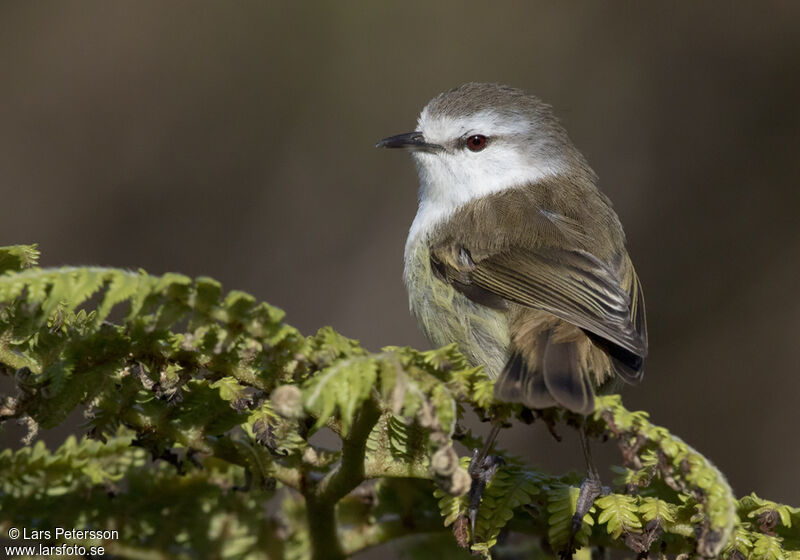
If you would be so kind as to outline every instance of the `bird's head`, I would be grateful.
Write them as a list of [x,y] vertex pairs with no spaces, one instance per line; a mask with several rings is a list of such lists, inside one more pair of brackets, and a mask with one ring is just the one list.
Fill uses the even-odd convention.
[[546,104],[521,90],[498,84],[468,83],[432,99],[421,112],[416,131],[383,139],[378,143],[378,147],[403,148],[411,152],[417,165],[420,179],[420,203],[455,208],[471,200],[510,188],[532,183],[546,177],[570,171],[573,166],[584,167],[585,163]]

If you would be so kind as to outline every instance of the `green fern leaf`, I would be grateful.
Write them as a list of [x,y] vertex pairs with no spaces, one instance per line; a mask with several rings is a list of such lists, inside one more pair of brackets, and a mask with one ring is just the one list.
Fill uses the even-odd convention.
[[617,494],[612,494],[598,498],[594,503],[599,510],[598,521],[599,524],[606,524],[608,533],[614,538],[619,538],[621,534],[626,533],[641,532],[642,525],[637,515],[636,499],[630,496]]
[[641,498],[641,502],[638,509],[641,514],[645,524],[655,520],[659,522],[661,526],[666,528],[675,523],[677,514],[677,509],[674,505],[657,498],[649,497]]
[[[437,487],[433,493],[434,497],[438,500],[439,511],[444,520],[444,527],[450,527],[455,521],[461,517],[467,517],[468,503],[468,495],[454,496]],[[470,462],[470,457],[464,457],[459,458],[459,466],[464,469],[468,469]]]
[[239,383],[236,378],[228,376],[229,377],[224,377],[210,384],[210,387],[218,389],[221,398],[228,402],[235,402],[244,398],[246,394],[246,387]]
[[20,245],[0,247],[0,274],[11,271],[16,272],[36,266],[40,253],[36,244],[30,245]]
[[[580,492],[579,488],[563,484],[554,484],[547,493],[548,529],[548,538],[552,547],[557,550],[563,550],[569,543],[572,519],[577,509],[577,502]],[[582,526],[575,536],[576,543],[585,546],[588,542],[594,520],[591,514],[596,510],[594,505],[584,517]]]
[[761,560],[783,560],[784,558],[783,550],[781,544],[782,539],[761,533],[756,539],[753,546],[752,557]]
[[538,486],[543,479],[540,474],[517,465],[507,465],[499,469],[490,483],[486,488],[480,505],[478,522],[476,526],[475,540],[486,543],[488,547],[492,547],[496,544],[499,533],[513,516],[516,509],[530,504],[539,492]]
[[438,504],[441,515],[444,519],[443,523],[445,527],[451,526],[458,518],[465,515],[468,507],[467,499],[463,496],[457,497],[449,494],[438,488],[434,491],[434,495],[438,500]]
[[722,553],[723,558],[732,558],[736,552],[744,558],[749,558],[753,547],[753,542],[752,533],[746,529],[744,525],[740,524],[735,527],[730,540],[726,545]]
[[487,378],[476,381],[473,387],[473,398],[476,405],[481,408],[488,409],[494,402],[494,381]]
[[317,418],[315,428],[322,427],[334,414],[338,409],[343,435],[347,434],[358,410],[370,395],[377,379],[377,366],[374,359],[367,357],[355,357],[340,361],[322,371],[308,382],[303,389],[303,400],[306,410]]
[[135,274],[116,271],[109,273],[106,278],[107,284],[107,288],[104,297],[97,310],[97,321],[104,321],[110,314],[114,306],[122,302],[127,301],[134,297],[140,289],[140,285],[146,277],[143,273]]

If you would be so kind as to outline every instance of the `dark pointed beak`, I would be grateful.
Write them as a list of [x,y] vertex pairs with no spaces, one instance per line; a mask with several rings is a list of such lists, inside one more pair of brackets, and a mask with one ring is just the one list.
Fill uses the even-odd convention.
[[425,140],[421,132],[416,131],[414,132],[406,133],[393,136],[380,140],[375,146],[379,148],[403,148],[412,151],[421,151],[434,152],[444,149],[440,145],[428,143]]

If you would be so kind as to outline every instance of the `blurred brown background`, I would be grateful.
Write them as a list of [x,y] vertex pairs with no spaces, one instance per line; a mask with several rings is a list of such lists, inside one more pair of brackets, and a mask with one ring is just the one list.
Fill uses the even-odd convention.
[[[800,285],[800,7],[792,2],[673,4],[638,3],[318,2],[66,2],[36,3],[4,1],[0,6],[0,178],[4,202],[0,243],[39,242],[44,265],[91,264],[212,276],[286,309],[289,322],[309,333],[327,324],[375,349],[388,344],[427,346],[408,312],[401,274],[404,239],[415,210],[416,174],[407,155],[372,148],[379,138],[412,129],[418,112],[433,94],[471,80],[505,82],[532,91],[554,106],[572,137],[598,173],[627,230],[630,250],[646,290],[651,352],[643,385],[625,390],[626,405],[642,409],[718,463],[735,490],[800,505],[800,436],[798,432]],[[503,445],[548,469],[583,468],[576,437],[556,445],[539,425],[504,437]]]

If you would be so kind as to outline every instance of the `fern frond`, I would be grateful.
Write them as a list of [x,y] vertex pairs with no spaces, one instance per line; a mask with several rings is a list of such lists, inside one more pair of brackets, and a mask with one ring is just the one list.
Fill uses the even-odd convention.
[[485,491],[481,504],[476,530],[475,540],[486,544],[488,549],[495,545],[500,532],[521,508],[530,504],[541,491],[541,483],[545,478],[538,472],[525,468],[520,465],[510,464],[500,467]]
[[619,538],[622,534],[637,533],[642,531],[642,524],[637,515],[637,506],[635,498],[630,496],[615,494],[599,497],[594,503],[595,507],[599,509],[598,523],[606,525],[608,533],[614,538]]
[[[395,539],[427,535],[441,543],[450,558],[467,548],[486,557],[507,551],[504,532],[544,536],[543,544],[523,548],[530,557],[543,557],[545,549],[567,554],[569,545],[601,545],[645,554],[656,544],[666,552],[724,557],[795,558],[800,550],[800,510],[750,495],[736,502],[722,474],[697,451],[648,419],[647,413],[626,411],[618,397],[597,397],[597,412],[587,424],[593,434],[617,438],[626,461],[614,492],[597,500],[572,543],[569,534],[579,492],[576,475],[549,476],[508,457],[484,492],[474,535],[469,535],[467,457],[458,458],[456,443],[482,448],[484,442],[459,426],[469,408],[498,422],[519,418],[553,425],[576,420],[555,408],[532,415],[519,406],[495,402],[492,382],[481,368],[470,367],[453,345],[425,352],[391,346],[373,354],[327,327],[308,339],[283,322],[283,312],[240,291],[226,292],[212,279],[98,268],[35,269],[36,246],[0,248],[0,373],[12,379],[15,392],[0,399],[0,420],[18,419],[28,425],[30,442],[39,426],[52,427],[84,405],[89,439],[68,439],[54,452],[40,443],[0,454],[0,535],[11,526],[81,526],[119,529],[121,538],[105,543],[107,553],[122,558],[144,557],[152,552],[175,558],[337,558]],[[328,450],[311,439],[322,426],[329,426],[342,445]],[[278,487],[285,489],[280,507],[264,508]]]
[[[557,550],[563,550],[569,545],[572,520],[577,510],[577,503],[579,495],[579,488],[563,484],[554,484],[547,493],[547,511],[549,515],[548,520],[548,539],[551,546]],[[587,545],[592,526],[596,523],[592,515],[596,510],[594,505],[584,517],[582,526],[575,536],[576,544]]]
[[[663,428],[654,426],[649,422],[647,412],[632,412],[625,410],[618,395],[609,395],[598,398],[594,419],[602,420],[608,427],[610,434],[618,440],[623,447],[629,448],[629,442],[635,442],[637,452],[656,451],[665,459],[659,465],[659,474],[678,490],[697,500],[702,512],[702,529],[698,544],[698,552],[706,556],[717,556],[730,539],[736,521],[734,497],[725,477],[706,459],[695,450]],[[641,465],[646,469],[652,469],[652,461],[649,466]],[[619,519],[621,528],[623,519]]]
[[18,272],[24,269],[32,267],[37,264],[40,253],[36,244],[30,245],[21,245],[0,247],[0,274],[8,272]]
[[315,427],[320,428],[338,411],[337,416],[341,423],[341,431],[344,436],[349,432],[357,410],[370,395],[376,382],[377,374],[377,366],[373,358],[359,356],[343,360],[323,370],[304,386],[304,401],[306,409],[317,419]]

